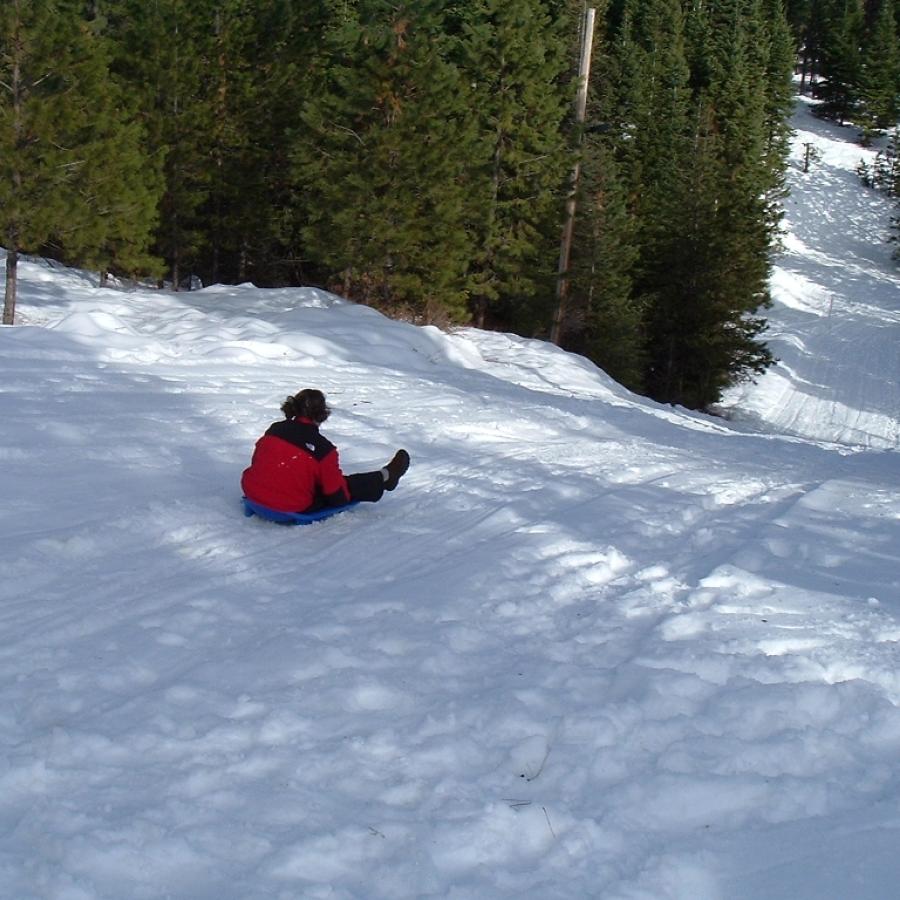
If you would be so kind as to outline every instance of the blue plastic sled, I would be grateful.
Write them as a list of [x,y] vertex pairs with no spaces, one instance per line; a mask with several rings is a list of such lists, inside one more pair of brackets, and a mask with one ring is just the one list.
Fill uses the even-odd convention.
[[254,502],[243,496],[244,516],[249,517],[256,515],[264,519],[281,524],[290,525],[306,525],[329,518],[335,515],[348,510],[358,505],[358,501],[349,503],[345,505],[325,508],[317,511],[306,513],[291,513],[278,511]]

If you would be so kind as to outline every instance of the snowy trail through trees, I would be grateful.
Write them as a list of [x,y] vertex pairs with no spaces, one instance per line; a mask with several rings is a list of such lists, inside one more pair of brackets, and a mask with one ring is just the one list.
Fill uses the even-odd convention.
[[[896,341],[887,340],[885,333],[896,334],[900,324],[900,277],[887,245],[891,207],[884,195],[873,189],[862,187],[856,169],[861,161],[871,166],[878,148],[864,149],[855,142],[856,130],[815,120],[808,101],[800,100],[794,118],[795,135],[791,174],[792,193],[786,203],[784,254],[778,261],[771,283],[775,305],[769,316],[768,342],[780,362],[763,376],[758,385],[731,390],[724,404],[739,418],[750,418],[775,431],[878,448],[896,447],[900,441],[900,391],[896,390],[900,360]],[[805,145],[815,147],[818,157],[807,174],[801,171]]]

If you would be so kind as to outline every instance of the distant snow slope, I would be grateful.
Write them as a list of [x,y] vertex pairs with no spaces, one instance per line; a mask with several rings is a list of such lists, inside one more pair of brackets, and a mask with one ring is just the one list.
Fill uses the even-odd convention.
[[[795,433],[808,427],[797,399],[814,379],[832,427],[809,438],[688,413],[631,395],[586,361],[539,342],[469,329],[453,334],[405,325],[315,290],[215,287],[189,294],[98,289],[92,277],[48,264],[23,262],[19,326],[0,330],[0,897],[18,900],[256,900],[417,898],[571,900],[886,900],[900,882],[900,658],[900,499],[896,403],[868,393],[893,340],[887,301],[835,293],[835,309],[856,304],[854,318],[823,314],[818,256],[800,254],[796,240],[841,258],[837,235],[817,239],[810,205],[793,206],[790,264],[811,274],[791,280],[797,319],[777,325],[781,345],[815,347],[817,370],[800,381],[781,376],[779,406]],[[325,389],[335,410],[324,431],[339,445],[347,472],[383,464],[399,445],[411,451],[412,467],[394,494],[321,525],[288,529],[240,515],[239,474],[285,395],[309,384]],[[889,276],[850,241],[857,282],[871,287]],[[844,352],[852,337],[866,353]]]
[[[725,400],[736,418],[756,421],[771,430],[835,442],[879,448],[898,448],[900,437],[900,263],[891,258],[892,246],[886,242],[894,205],[883,193],[862,187],[856,171],[861,159],[871,165],[877,150],[861,148],[856,141],[857,130],[824,122],[812,116],[810,100],[798,101],[789,181],[791,194],[786,204],[784,251],[775,268],[772,281],[774,307],[768,314],[770,326],[765,338],[780,361],[755,384],[733,390]],[[807,144],[819,153],[808,173],[802,172]]]

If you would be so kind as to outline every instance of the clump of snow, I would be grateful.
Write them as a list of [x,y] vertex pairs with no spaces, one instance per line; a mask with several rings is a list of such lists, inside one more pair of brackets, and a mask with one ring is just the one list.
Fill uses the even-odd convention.
[[[841,216],[881,201],[850,186],[857,149],[846,145],[809,176],[796,175],[772,331],[781,365],[734,401],[733,424],[633,397],[585,360],[536,341],[466,329],[450,334],[398,323],[317,290],[214,287],[189,294],[99,289],[90,275],[23,261],[19,326],[0,330],[3,579],[0,595],[0,895],[18,898],[479,898],[700,900],[893,896],[899,877],[900,595],[895,303],[897,281],[885,248],[857,240]],[[335,410],[326,427],[349,471],[383,464],[399,445],[411,451],[412,467],[395,493],[324,524],[292,530],[241,516],[238,481],[254,443],[287,394],[307,385],[325,389]],[[808,131],[827,150],[841,135],[809,119]],[[824,192],[838,187],[842,201],[822,218]]]

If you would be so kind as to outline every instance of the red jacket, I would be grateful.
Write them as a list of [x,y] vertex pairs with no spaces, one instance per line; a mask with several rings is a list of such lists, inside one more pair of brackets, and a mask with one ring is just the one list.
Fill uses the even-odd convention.
[[244,493],[250,500],[276,510],[286,512],[301,512],[316,508],[339,505],[349,502],[349,494],[344,476],[340,468],[337,448],[320,434],[317,425],[311,420],[303,418],[274,422],[256,444],[250,465],[242,474],[241,485]]

